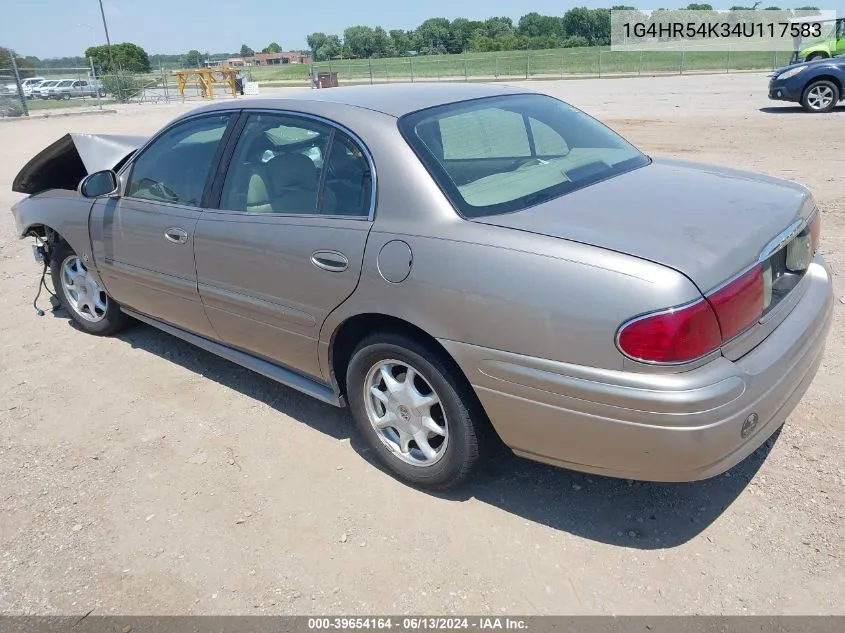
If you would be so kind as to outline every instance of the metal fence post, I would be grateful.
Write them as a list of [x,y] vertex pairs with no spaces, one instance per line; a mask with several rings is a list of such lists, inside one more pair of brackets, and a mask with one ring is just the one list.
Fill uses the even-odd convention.
[[732,50],[729,46],[727,53],[726,73],[730,73],[731,55],[731,50]]
[[167,103],[169,103],[169,89],[167,79],[164,68],[163,69],[163,64],[160,63],[160,68],[164,93],[165,101]]
[[601,78],[602,74],[602,52],[601,48],[598,52],[598,77]]
[[373,82],[372,63],[372,57],[368,58],[369,66],[369,73],[370,83],[372,86]]
[[638,75],[642,75],[643,56],[643,52],[641,49],[639,59]]
[[464,68],[465,82],[469,81],[468,80],[468,68],[466,54],[465,52],[464,57]]
[[436,71],[438,82],[442,81],[441,80],[440,70],[439,59],[439,55],[435,57],[435,61]]
[[413,58],[409,58],[410,74],[410,79],[413,84],[414,81],[413,62]]
[[530,73],[530,51],[526,49],[526,62],[525,77],[526,81],[529,77]]
[[564,74],[565,63],[564,58],[565,56],[563,52],[561,53],[560,66],[561,71],[560,74],[562,80],[564,76]]
[[22,86],[18,68],[15,58],[16,55],[13,49],[9,49],[9,53],[14,74],[18,94],[21,104],[24,116],[29,116],[29,112]]
[[91,79],[92,85],[96,86],[96,96],[99,109],[102,109],[102,101],[100,96],[101,86],[99,81],[96,75],[96,71],[93,62],[93,58],[89,57],[89,61],[91,72]]
[[679,68],[679,74],[683,74],[684,69],[685,53],[685,52],[682,48],[681,53]]

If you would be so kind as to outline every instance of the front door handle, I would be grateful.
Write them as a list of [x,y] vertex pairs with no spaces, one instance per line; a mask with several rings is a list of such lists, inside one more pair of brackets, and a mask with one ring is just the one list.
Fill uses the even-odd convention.
[[333,272],[342,272],[347,269],[349,262],[347,257],[340,252],[327,250],[320,250],[313,253],[310,258],[313,265],[321,269]]
[[183,229],[176,227],[172,227],[165,230],[164,234],[165,238],[172,243],[179,244],[186,244],[188,237],[188,233]]

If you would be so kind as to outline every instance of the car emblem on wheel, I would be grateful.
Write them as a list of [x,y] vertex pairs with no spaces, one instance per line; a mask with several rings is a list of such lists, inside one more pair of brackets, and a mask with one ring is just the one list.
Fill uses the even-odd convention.
[[410,420],[411,416],[410,410],[404,405],[399,405],[398,411],[403,420],[407,422]]

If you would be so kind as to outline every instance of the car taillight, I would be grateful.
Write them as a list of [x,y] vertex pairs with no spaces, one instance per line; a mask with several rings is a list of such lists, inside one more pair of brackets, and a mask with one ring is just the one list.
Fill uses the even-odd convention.
[[721,331],[721,337],[723,342],[730,340],[760,318],[764,310],[764,288],[763,270],[761,265],[757,265],[717,291],[708,295],[707,299],[716,313]]
[[712,307],[705,299],[686,306],[641,317],[629,322],[620,329],[617,339],[618,346],[625,354],[634,359],[654,363],[682,363],[701,357],[721,346],[721,338],[718,321]]
[[765,290],[763,270],[759,264],[726,285],[699,301],[684,307],[643,316],[629,322],[621,327],[617,337],[617,344],[622,352],[633,359],[653,363],[680,363],[692,361],[714,351],[758,320],[763,315]]

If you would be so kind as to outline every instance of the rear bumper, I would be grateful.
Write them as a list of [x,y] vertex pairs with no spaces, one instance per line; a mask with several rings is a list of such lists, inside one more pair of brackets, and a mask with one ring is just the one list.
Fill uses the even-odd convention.
[[[594,474],[652,481],[693,481],[715,476],[731,468],[753,452],[781,426],[808,388],[820,364],[832,316],[833,298],[829,271],[819,255],[801,282],[801,299],[782,323],[752,351],[734,362],[722,357],[697,369],[675,374],[649,374],[589,368],[508,353],[450,341],[440,341],[464,370],[502,440],[516,453],[527,458]],[[751,413],[757,415],[757,423],[749,432],[742,429]]]

